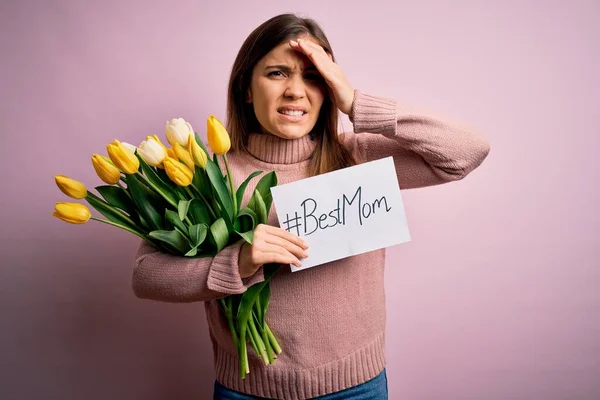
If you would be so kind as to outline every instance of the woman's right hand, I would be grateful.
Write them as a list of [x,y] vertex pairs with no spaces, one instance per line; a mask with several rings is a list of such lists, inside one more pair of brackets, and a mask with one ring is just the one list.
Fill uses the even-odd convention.
[[304,251],[309,247],[300,237],[281,228],[264,224],[260,224],[254,229],[253,244],[243,243],[238,261],[240,276],[244,278],[252,276],[263,264],[272,263],[293,264],[299,267],[301,266],[300,258],[305,258],[309,255]]

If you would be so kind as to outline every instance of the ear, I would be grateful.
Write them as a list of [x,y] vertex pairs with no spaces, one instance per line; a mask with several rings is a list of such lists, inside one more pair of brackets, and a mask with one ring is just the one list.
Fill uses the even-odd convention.
[[246,103],[252,103],[252,96],[251,89],[249,88],[246,94]]

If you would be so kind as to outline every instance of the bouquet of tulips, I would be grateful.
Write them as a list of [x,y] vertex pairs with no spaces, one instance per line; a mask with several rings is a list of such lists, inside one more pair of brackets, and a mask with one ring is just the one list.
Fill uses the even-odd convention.
[[[254,171],[238,188],[234,187],[227,156],[230,146],[229,134],[219,120],[211,115],[207,121],[207,139],[214,156],[210,159],[206,148],[190,124],[180,117],[166,123],[166,137],[171,146],[167,148],[156,135],[148,136],[138,147],[116,140],[107,145],[108,157],[97,154],[92,155],[92,164],[99,178],[107,184],[95,187],[99,196],[88,190],[84,184],[64,175],[55,175],[56,184],[63,193],[75,199],[84,199],[106,219],[93,217],[85,205],[72,202],[57,202],[53,216],[73,224],[83,224],[91,219],[123,229],[140,237],[161,251],[184,257],[213,257],[224,248],[242,239],[252,244],[254,227],[266,221],[273,200],[269,189],[277,184],[277,177],[273,171],[266,174],[260,179],[248,203],[242,207],[241,203],[248,183],[264,171]],[[240,360],[240,372],[242,380],[249,371],[247,341],[268,366],[282,351],[265,319],[270,297],[269,280],[278,268],[278,264],[266,264],[264,268],[265,280],[248,288],[243,294],[224,297],[219,300],[220,307],[226,317]],[[222,171],[218,158],[222,158],[226,173]]]

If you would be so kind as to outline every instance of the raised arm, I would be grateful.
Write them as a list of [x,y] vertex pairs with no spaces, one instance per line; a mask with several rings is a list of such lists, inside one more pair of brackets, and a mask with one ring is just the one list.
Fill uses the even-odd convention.
[[398,104],[395,100],[368,95],[356,90],[350,116],[355,132],[343,133],[343,141],[354,155],[361,160],[368,161],[393,156],[400,188],[407,189],[431,186],[462,179],[481,164],[491,150],[489,144],[482,136],[463,124],[440,117],[431,112],[418,109],[412,106]]

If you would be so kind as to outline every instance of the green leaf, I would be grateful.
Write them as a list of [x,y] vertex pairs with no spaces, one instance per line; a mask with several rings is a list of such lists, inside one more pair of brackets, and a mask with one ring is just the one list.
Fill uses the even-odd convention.
[[189,201],[189,207],[188,212],[191,218],[194,223],[203,223],[209,226],[212,224],[211,216],[207,206],[206,205],[203,200],[196,198]]
[[235,231],[236,235],[237,234],[244,239],[247,243],[252,244],[253,240],[253,231],[239,232],[241,231]]
[[207,200],[213,198],[213,191],[212,186],[208,177],[206,170],[198,166],[195,166],[195,170],[193,179],[192,184]]
[[256,214],[252,209],[248,207],[243,207],[240,211],[236,220],[239,225],[240,229],[247,230],[254,229],[258,223],[258,218]]
[[180,200],[178,203],[178,215],[180,220],[182,221],[186,218],[189,208],[189,206],[192,200]]
[[109,220],[116,223],[126,226],[136,231],[140,231],[139,227],[132,223],[131,219],[126,216],[120,211],[107,204],[100,198],[89,191],[88,192],[85,198],[88,203],[95,209]]
[[153,230],[159,230],[163,229],[163,221],[161,216],[162,212],[159,213],[158,209],[153,204],[150,199],[148,194],[136,176],[132,174],[126,174],[126,181],[128,189],[140,214]]
[[257,184],[256,188],[260,193],[264,202],[267,212],[269,211],[272,203],[271,187],[276,186],[278,181],[275,171],[272,171],[262,177]]
[[178,198],[173,191],[173,187],[168,184],[160,178],[158,174],[153,167],[149,166],[138,153],[136,150],[136,156],[140,161],[140,165],[144,175],[153,186],[153,189],[157,191],[164,197],[168,199],[171,204],[177,204]]
[[268,216],[266,207],[262,197],[259,191],[255,189],[254,193],[249,202],[248,207],[254,211],[256,215],[256,219],[255,221],[256,225],[261,224],[266,224],[267,222]]
[[201,245],[204,241],[207,236],[208,230],[208,225],[204,224],[198,224],[192,225],[189,229],[190,238],[193,247],[197,247]]
[[125,211],[131,215],[135,210],[135,206],[132,200],[128,196],[126,192],[121,188],[117,186],[109,185],[103,185],[95,187],[95,188],[107,202],[113,206],[121,209]]
[[260,311],[259,316],[261,328],[265,330],[265,324],[266,320],[265,318],[270,302],[270,284],[266,284],[259,294],[258,301],[260,305]]
[[179,217],[178,213],[172,210],[167,209],[166,211],[165,209],[165,216],[166,220],[170,222],[173,226],[173,227],[177,229],[184,234],[184,236],[187,234],[188,230],[186,226],[183,222]]
[[245,190],[249,182],[255,177],[261,174],[264,171],[255,171],[247,177],[245,181],[241,184],[237,190],[236,197],[237,203],[240,207],[241,206]]
[[253,231],[257,224],[257,217],[255,213],[252,209],[248,207],[243,207],[240,211],[234,223],[234,230],[238,233],[244,232]]
[[184,256],[192,257],[196,255],[197,253],[197,247],[192,247]]
[[223,180],[222,177],[221,171],[216,165],[211,163],[207,163],[207,173],[213,188],[215,189],[219,203],[225,211],[227,217],[229,221],[233,221],[233,207],[231,195],[227,186]]
[[215,246],[218,253],[227,245],[229,238],[229,234],[226,223],[223,218],[218,218],[210,227],[210,235],[211,239]]
[[173,247],[182,254],[184,254],[188,251],[189,247],[188,241],[180,231],[176,230],[169,230],[171,231],[163,230],[156,230],[149,233],[149,237],[150,236],[157,239],[167,243]]
[[198,132],[194,132],[195,139],[199,146],[200,146],[207,156],[207,158],[208,158],[210,154],[205,146],[203,142],[197,133]]

